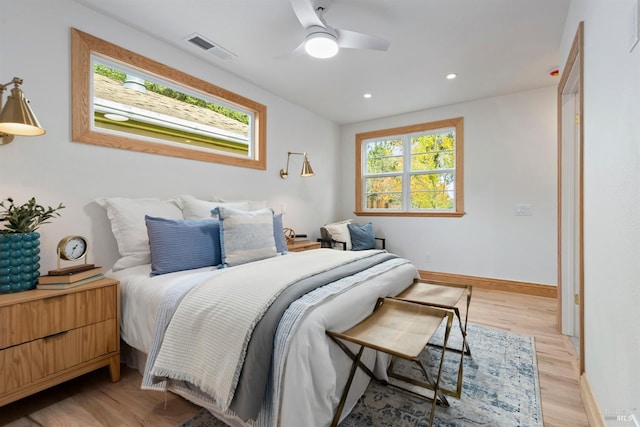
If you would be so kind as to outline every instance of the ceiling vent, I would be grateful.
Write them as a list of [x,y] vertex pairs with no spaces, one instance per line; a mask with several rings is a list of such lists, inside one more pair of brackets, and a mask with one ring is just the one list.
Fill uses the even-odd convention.
[[207,39],[201,35],[197,33],[193,33],[184,39],[193,45],[207,52],[212,54],[218,58],[225,61],[230,60],[236,55],[220,46]]

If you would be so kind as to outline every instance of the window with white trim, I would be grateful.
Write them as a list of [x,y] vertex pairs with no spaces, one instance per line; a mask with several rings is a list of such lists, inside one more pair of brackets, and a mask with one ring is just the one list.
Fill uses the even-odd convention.
[[364,133],[356,135],[356,215],[411,216],[463,216],[463,117],[446,120]]

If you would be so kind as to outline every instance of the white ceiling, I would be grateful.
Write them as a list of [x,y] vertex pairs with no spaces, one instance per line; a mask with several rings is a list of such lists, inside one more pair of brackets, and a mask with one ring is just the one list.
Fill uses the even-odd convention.
[[[297,47],[306,34],[287,0],[78,0],[78,2],[194,54],[259,86],[340,124],[350,123],[557,84],[557,79],[549,75],[550,69],[558,65],[558,50],[570,0],[333,0],[324,16],[329,25],[387,38],[391,43],[387,52],[342,49],[335,58],[320,60],[303,55],[277,58]],[[193,46],[183,39],[193,33],[197,33],[237,55],[228,62]],[[455,81],[444,78],[449,73],[458,73]],[[365,91],[374,95],[369,99],[362,98]]]

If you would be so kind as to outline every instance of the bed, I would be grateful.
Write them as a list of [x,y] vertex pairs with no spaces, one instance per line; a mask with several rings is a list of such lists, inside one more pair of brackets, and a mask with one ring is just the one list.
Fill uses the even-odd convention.
[[[381,250],[348,252],[325,249],[295,253],[278,252],[275,256],[241,262],[220,268],[221,264],[157,273],[158,265],[151,255],[138,254],[135,262],[119,262],[129,255],[117,231],[117,219],[109,202],[102,201],[108,212],[121,257],[109,274],[121,282],[121,337],[130,349],[128,363],[143,373],[142,388],[148,390],[170,390],[211,411],[215,416],[231,426],[329,426],[343,389],[351,361],[326,335],[325,330],[344,330],[354,325],[370,314],[378,297],[398,294],[412,283],[417,276],[417,269],[407,260]],[[359,372],[351,388],[343,416],[347,416],[368,385],[369,377]],[[362,359],[379,376],[384,376],[388,361],[387,356],[370,351]],[[174,215],[171,225],[187,222],[184,206],[178,205],[180,213],[165,211],[163,217]],[[223,229],[219,234],[228,255],[233,245]],[[222,210],[219,222],[224,224],[233,208]],[[146,244],[153,252],[154,244],[150,230]],[[179,239],[189,239],[189,234],[181,227]],[[131,227],[125,227],[129,239],[133,233]],[[147,216],[151,207],[143,206]]]

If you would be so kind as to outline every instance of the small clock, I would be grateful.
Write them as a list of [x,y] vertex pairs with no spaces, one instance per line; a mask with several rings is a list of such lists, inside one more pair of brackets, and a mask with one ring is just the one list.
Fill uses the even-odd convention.
[[86,257],[88,246],[87,239],[81,236],[71,235],[63,238],[59,243],[57,247],[58,255],[60,259],[68,261],[75,261]]
[[[86,238],[78,235],[70,235],[61,239],[57,246],[57,268],[48,272],[49,276],[56,276],[69,275],[89,270],[96,267],[94,264],[88,264],[87,259],[88,242]],[[85,261],[81,264],[61,268],[61,261],[77,261],[81,260]]]

